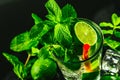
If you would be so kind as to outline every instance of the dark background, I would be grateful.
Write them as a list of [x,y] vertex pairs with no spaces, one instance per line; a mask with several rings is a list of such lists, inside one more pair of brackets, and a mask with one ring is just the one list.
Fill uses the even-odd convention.
[[[47,0],[0,0],[0,80],[5,78],[12,69],[12,65],[2,56],[2,52],[6,52],[14,54],[21,57],[21,60],[25,60],[23,59],[27,56],[23,54],[16,54],[9,49],[9,45],[12,38],[16,35],[20,33],[30,29],[34,23],[33,24],[33,20],[31,16],[31,13],[35,13],[40,16],[40,17],[44,19],[47,12],[44,6],[44,5]],[[119,10],[118,10],[120,6],[116,6],[120,3],[116,2],[118,4],[116,5],[114,1],[120,1],[118,0],[83,0],[56,0],[60,7],[62,7],[67,3],[71,3],[69,4],[73,5],[76,10],[78,14],[78,17],[87,18],[92,20],[98,24],[102,21],[106,21],[110,20],[110,17],[113,12],[115,12],[119,14]]]

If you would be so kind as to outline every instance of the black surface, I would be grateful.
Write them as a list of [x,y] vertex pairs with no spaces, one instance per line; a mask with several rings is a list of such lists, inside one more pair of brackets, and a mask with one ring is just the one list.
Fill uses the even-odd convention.
[[[33,19],[31,17],[31,13],[35,13],[40,16],[40,17],[44,19],[45,18],[45,14],[47,14],[46,10],[44,6],[44,5],[47,0],[0,0],[0,80],[1,80],[8,74],[11,69],[12,71],[12,65],[3,57],[1,53],[4,52],[15,53],[10,50],[9,48],[9,44],[12,38],[16,35],[20,33],[30,29],[33,24]],[[103,20],[109,20],[109,16],[110,17],[112,12],[118,12],[119,7],[118,6],[118,5],[114,5],[114,1],[110,0],[56,0],[60,6],[61,7],[65,5],[67,3],[71,3],[69,4],[73,5],[77,12],[78,13],[78,17],[87,18],[92,20],[98,23]],[[24,60],[24,57],[22,56],[27,56],[23,54],[15,54],[18,56],[23,57],[21,60]],[[118,2],[116,3],[118,4]],[[103,15],[104,13],[104,17]]]

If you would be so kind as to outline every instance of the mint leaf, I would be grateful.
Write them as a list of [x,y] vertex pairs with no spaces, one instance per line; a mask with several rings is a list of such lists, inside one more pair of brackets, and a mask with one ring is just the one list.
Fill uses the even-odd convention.
[[113,49],[116,49],[120,44],[120,42],[118,42],[109,38],[105,38],[104,41],[105,45],[106,44]]
[[112,35],[113,34],[113,30],[102,30],[103,34],[111,34]]
[[57,24],[50,20],[46,20],[42,23],[45,24],[52,28]]
[[56,41],[57,41],[64,46],[69,47],[70,47],[70,46],[72,43],[72,37],[67,25],[61,24],[57,24],[54,29],[54,37]]
[[120,26],[116,26],[115,29],[120,29]]
[[120,31],[114,30],[114,35],[119,38],[120,38]]
[[59,6],[55,1],[56,0],[48,0],[48,1],[45,5],[46,8],[48,12],[48,15],[45,16],[50,20],[51,20],[56,23],[61,21],[62,14],[61,10]]
[[57,58],[62,58],[62,60],[65,55],[65,51],[64,48],[60,45],[56,45],[54,44],[52,45],[53,49],[54,50],[52,50],[55,56],[59,57]]
[[44,58],[50,58],[49,52],[50,46],[51,45],[47,45],[43,47],[39,50],[38,57],[41,58],[41,57]]
[[30,39],[29,34],[30,36],[29,32],[26,32],[22,33],[13,38],[10,45],[10,49],[17,52],[21,52],[22,51],[32,49],[30,48],[34,47],[38,45],[38,41],[35,39]]
[[66,5],[62,8],[62,16],[63,20],[69,18],[74,18],[72,19],[77,18],[77,13],[72,5],[68,4]]
[[13,69],[16,75],[22,80],[23,80],[23,77],[24,79],[27,75],[27,72],[25,71],[24,64],[20,61],[19,60],[16,56],[6,53],[3,53],[3,54],[8,61],[12,64],[14,68]]
[[115,26],[119,24],[120,22],[120,21],[116,13],[113,13],[112,16],[112,22]]
[[[120,27],[119,24],[120,24],[120,17],[119,16],[117,16],[117,14],[115,13],[112,14],[111,19],[112,20],[112,23],[109,23],[109,22],[102,22],[99,24],[101,28],[103,27],[102,31],[104,35],[106,35],[107,34],[107,37],[105,36],[104,43],[107,44],[107,46],[109,46],[111,48],[116,50],[119,50],[117,48],[119,48],[120,42],[119,41],[117,41],[118,38],[120,38],[120,35],[119,35],[120,34],[120,31],[119,31]],[[111,37],[114,37],[114,40],[111,39]],[[111,34],[110,36],[109,34]],[[106,28],[104,29],[104,28]],[[106,29],[106,30],[105,30]]]
[[54,32],[55,31],[51,30],[46,34],[44,35],[40,41],[41,44],[44,45],[54,44],[55,40],[54,39]]
[[[44,36],[42,36],[42,38],[40,39],[40,42],[42,45],[51,44],[54,43],[53,35],[54,35],[54,27],[55,27],[56,23],[53,22],[49,20],[46,20],[44,21],[44,24],[48,25],[48,27],[50,27],[48,28],[49,29],[48,32]],[[44,32],[46,32],[44,31]],[[50,29],[49,28],[50,28]]]
[[27,73],[25,69],[23,64],[16,64],[13,69],[16,75],[22,80],[27,76]]
[[37,24],[43,21],[42,20],[39,16],[35,15],[37,14],[32,13],[32,18],[34,19],[34,23]]
[[8,61],[14,66],[19,63],[22,64],[16,56],[6,53],[3,53],[3,54]]
[[39,54],[39,49],[34,47],[32,47],[31,50],[32,53],[30,54],[33,56],[37,56],[35,55]]
[[39,24],[33,26],[30,31],[30,38],[32,39],[36,38],[36,39],[40,40],[42,36],[43,36],[52,28],[47,25],[43,23],[39,23]]
[[113,24],[112,23],[102,22],[99,24],[101,27],[109,27],[113,28]]

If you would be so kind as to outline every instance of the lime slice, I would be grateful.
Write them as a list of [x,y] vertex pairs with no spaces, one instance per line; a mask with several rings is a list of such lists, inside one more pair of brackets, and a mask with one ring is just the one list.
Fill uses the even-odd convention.
[[97,40],[97,35],[94,29],[87,23],[83,21],[79,21],[81,22],[77,22],[74,27],[75,33],[77,37],[83,44],[87,44],[91,45],[91,46],[95,44]]

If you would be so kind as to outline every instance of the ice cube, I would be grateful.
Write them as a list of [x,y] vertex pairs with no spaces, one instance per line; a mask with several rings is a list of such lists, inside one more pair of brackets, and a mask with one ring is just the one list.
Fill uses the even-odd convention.
[[104,74],[113,74],[111,75],[117,74],[120,70],[120,53],[112,50],[111,49],[107,49],[104,56],[102,60],[102,71],[106,73]]

